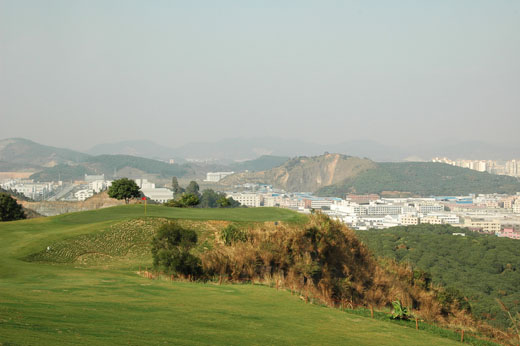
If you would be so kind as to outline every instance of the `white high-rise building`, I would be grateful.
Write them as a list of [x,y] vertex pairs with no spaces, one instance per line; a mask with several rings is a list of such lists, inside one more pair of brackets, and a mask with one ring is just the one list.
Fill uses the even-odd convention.
[[519,199],[518,197],[513,205],[513,213],[520,214],[520,197]]

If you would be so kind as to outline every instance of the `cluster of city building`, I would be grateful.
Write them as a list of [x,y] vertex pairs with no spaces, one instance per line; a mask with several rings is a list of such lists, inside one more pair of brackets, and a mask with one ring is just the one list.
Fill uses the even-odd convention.
[[0,182],[0,187],[7,190],[11,190],[22,194],[28,198],[35,200],[56,200],[83,201],[91,197],[95,194],[107,189],[111,185],[112,181],[106,180],[104,175],[85,175],[83,180],[73,182],[69,183],[61,181],[55,182],[35,182],[30,179],[5,179]]
[[108,189],[111,185],[113,181],[106,180],[104,174],[98,175],[89,175],[85,174],[83,182],[82,180],[75,183],[79,188],[72,195],[79,201],[83,201],[91,197],[95,194]]
[[0,183],[0,187],[6,190],[10,190],[15,191],[22,194],[28,198],[36,200],[41,200],[45,199],[49,196],[62,185],[62,182],[55,183],[53,182],[35,182],[30,179],[5,179]]
[[478,171],[501,175],[506,175],[516,177],[520,177],[520,160],[511,160],[503,162],[498,161],[494,160],[466,160],[462,159],[458,160],[452,160],[448,158],[444,157],[435,157],[431,162],[436,162],[443,163],[464,168],[467,168]]
[[[103,174],[99,175],[89,175],[85,174],[83,180],[78,180],[70,183],[61,181],[57,182],[36,182],[26,179],[6,179],[0,182],[0,187],[7,190],[11,190],[22,194],[28,198],[35,200],[47,200],[54,201],[58,200],[71,201],[83,201],[99,193],[108,189],[112,185],[112,180],[107,180]],[[170,189],[164,188],[157,188],[155,184],[143,178],[134,180],[145,196],[156,202],[163,203],[173,198],[173,193]]]
[[226,194],[245,206],[254,207],[262,206],[288,208],[309,214],[313,210],[320,210],[333,218],[341,221],[353,228],[361,230],[380,229],[403,225],[432,224],[449,224],[455,226],[468,228],[474,231],[512,238],[520,240],[520,194],[514,195],[501,195],[497,194],[461,196],[457,197],[445,196],[422,198],[382,198],[378,195],[347,195],[345,199],[329,197],[319,197],[306,193],[289,193],[279,190],[273,190],[271,186],[247,184],[240,186],[245,191],[239,192],[226,192]]
[[[348,195],[343,198],[315,196],[309,193],[291,193],[263,184],[244,184],[235,187],[235,191],[226,191],[225,194],[247,207],[278,207],[292,209],[306,214],[318,209],[333,218],[341,221],[353,228],[361,230],[380,229],[402,225],[433,224],[446,224],[468,228],[474,231],[520,240],[520,195],[486,194],[463,196],[439,196],[423,198],[383,198],[377,194],[363,195]],[[7,179],[0,182],[2,188],[19,192],[30,198],[37,200],[77,200],[82,201],[110,187],[112,181],[106,180],[104,175],[85,175],[84,179],[73,184],[48,182],[43,183],[20,179]],[[149,199],[159,203],[167,202],[174,197],[172,190],[163,187],[158,189],[152,181],[143,178],[135,180],[140,189]],[[217,181],[232,172],[214,172],[206,178],[211,182]]]

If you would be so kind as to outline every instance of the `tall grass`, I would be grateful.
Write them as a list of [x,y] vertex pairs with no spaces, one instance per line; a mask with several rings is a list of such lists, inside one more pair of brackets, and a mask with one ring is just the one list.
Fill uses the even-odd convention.
[[201,254],[202,264],[206,274],[221,281],[226,280],[234,282],[256,282],[285,288],[298,293],[305,301],[313,301],[333,307],[361,307],[383,309],[391,308],[392,301],[399,300],[405,306],[412,310],[416,318],[475,333],[484,326],[477,323],[472,317],[464,302],[457,298],[442,299],[443,287],[434,287],[425,275],[408,266],[399,264],[394,261],[378,262],[350,229],[322,214],[311,215],[308,223],[304,226],[287,224],[279,225],[263,225],[262,227],[249,229],[246,236],[230,241],[226,234],[215,238],[215,243],[211,249]]

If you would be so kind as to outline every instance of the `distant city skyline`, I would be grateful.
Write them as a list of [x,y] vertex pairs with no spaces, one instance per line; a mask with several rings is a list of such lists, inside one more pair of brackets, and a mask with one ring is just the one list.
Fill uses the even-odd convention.
[[486,0],[392,2],[388,1],[310,1],[286,2],[266,1],[254,4],[226,1],[177,2],[173,1],[136,2],[126,1],[3,1],[0,6],[0,138],[23,137],[45,144],[85,151],[97,144],[144,138],[169,147],[204,141],[210,142],[225,138],[272,137],[303,140],[310,143],[333,144],[351,140],[369,140],[398,147],[421,146],[472,141],[520,147],[520,1]]

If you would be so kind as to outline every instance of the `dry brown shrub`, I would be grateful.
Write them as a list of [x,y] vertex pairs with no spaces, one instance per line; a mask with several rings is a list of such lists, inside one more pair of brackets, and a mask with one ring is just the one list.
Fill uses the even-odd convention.
[[399,300],[405,306],[409,307],[418,318],[473,330],[477,325],[469,313],[460,309],[454,304],[448,307],[441,305],[436,296],[443,288],[432,286],[416,275],[413,268],[390,260],[377,262],[366,247],[359,241],[354,232],[342,224],[320,213],[311,216],[309,222],[304,226],[263,224],[259,227],[248,230],[247,240],[227,246],[223,243],[216,241],[212,249],[202,254],[201,259],[205,271],[209,276],[222,277],[237,282],[258,282],[273,286],[287,288],[298,293],[305,301],[317,301],[330,306],[341,306],[390,307],[392,301]]

